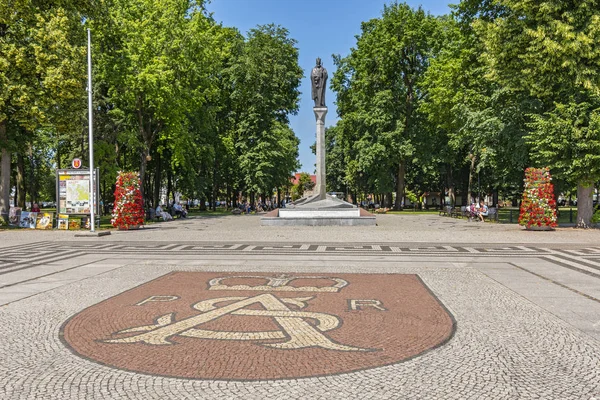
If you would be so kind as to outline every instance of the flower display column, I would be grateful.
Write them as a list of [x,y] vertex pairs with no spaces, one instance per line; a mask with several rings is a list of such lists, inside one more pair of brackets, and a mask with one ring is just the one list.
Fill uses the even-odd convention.
[[145,213],[143,207],[143,202],[140,187],[140,182],[139,175],[135,172],[120,172],[117,178],[115,193],[115,202],[112,214],[111,224],[119,229],[125,230],[130,229],[135,229],[144,224]]
[[527,168],[525,171],[525,186],[520,211],[519,220],[519,224],[531,230],[551,230],[557,226],[556,202],[554,196],[554,185],[551,183],[552,179],[548,168]]

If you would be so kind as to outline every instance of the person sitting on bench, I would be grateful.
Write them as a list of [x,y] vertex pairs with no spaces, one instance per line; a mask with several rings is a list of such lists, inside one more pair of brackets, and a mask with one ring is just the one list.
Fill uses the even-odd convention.
[[164,221],[168,221],[173,219],[171,215],[163,210],[160,204],[156,208],[155,213],[156,215],[161,217]]
[[173,209],[175,213],[175,215],[180,217],[185,218],[187,217],[187,211],[181,206],[179,202],[178,202],[173,205]]
[[482,222],[484,222],[484,217],[487,217],[488,215],[488,208],[484,203],[484,201],[480,201],[480,206],[478,210],[478,214],[477,214],[481,221]]

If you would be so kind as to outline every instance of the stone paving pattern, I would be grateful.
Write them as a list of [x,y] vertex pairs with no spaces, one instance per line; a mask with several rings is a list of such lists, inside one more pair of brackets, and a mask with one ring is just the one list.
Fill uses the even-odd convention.
[[[513,226],[468,223],[458,220],[385,216],[373,230],[283,230],[258,228],[256,218],[246,216],[178,221],[145,231],[113,234],[108,240],[76,240],[62,232],[0,232],[0,332],[0,399],[461,399],[600,399],[600,265],[598,231],[524,232]],[[362,274],[367,280],[370,274],[417,275],[456,320],[456,331],[448,342],[402,362],[345,373],[292,379],[233,380],[183,379],[122,370],[80,357],[65,345],[60,333],[66,321],[87,309],[176,270],[215,275],[230,273],[240,274],[271,273],[325,275]],[[213,245],[247,245],[239,251],[201,249]],[[118,331],[123,326],[113,323],[110,330]],[[286,250],[281,244],[296,245]],[[148,314],[150,324],[155,313]],[[237,354],[242,362],[246,354]]]
[[[600,230],[583,231],[570,228],[559,228],[553,232],[540,232],[526,231],[518,224],[509,224],[468,222],[467,220],[433,215],[413,215],[409,211],[400,215],[389,214],[377,215],[377,226],[367,227],[260,227],[260,215],[223,215],[193,218],[153,224],[137,231],[120,232],[114,231],[111,236],[101,238],[106,241],[137,241],[159,240],[174,244],[180,241],[243,241],[272,243],[277,242],[303,243],[308,242],[378,242],[473,243],[487,244],[497,243],[583,244],[599,245],[600,241]],[[15,243],[28,244],[42,240],[60,241],[71,240],[76,231],[51,231],[11,230],[0,233],[6,240],[0,241],[0,247],[9,246]],[[79,237],[77,241],[85,241]]]

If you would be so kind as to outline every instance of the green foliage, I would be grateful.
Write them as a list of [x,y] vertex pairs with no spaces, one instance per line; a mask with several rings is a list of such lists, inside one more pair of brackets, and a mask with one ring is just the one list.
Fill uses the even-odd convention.
[[294,114],[298,111],[300,78],[304,75],[298,64],[298,53],[295,40],[289,38],[287,30],[276,25],[265,25],[250,31],[236,62],[231,67],[229,71],[232,86],[231,99],[236,105],[234,117],[236,122],[232,129],[232,140],[238,160],[238,165],[244,189],[254,193],[270,193],[273,188],[284,186],[293,172],[299,167],[297,160],[297,150],[299,141],[287,126],[289,114]]
[[305,172],[301,172],[298,178],[298,182],[293,186],[292,191],[294,199],[303,197],[305,192],[314,189],[315,185],[311,178],[311,175]]
[[[528,151],[523,139],[526,129],[524,113],[530,106],[528,97],[518,96],[486,78],[485,74],[487,69],[480,57],[483,48],[476,32],[464,24],[464,20],[457,21],[450,18],[444,18],[444,46],[438,57],[433,59],[426,73],[424,82],[428,94],[421,107],[431,125],[431,129],[436,129],[439,141],[447,145],[439,147],[440,161],[446,164],[449,171],[468,168],[471,183],[476,175],[484,177],[483,187],[491,187],[499,189],[522,185],[522,171],[528,163]],[[465,18],[473,18],[472,14],[478,14],[480,9],[472,9],[473,3],[463,2],[458,6]],[[459,183],[448,177],[445,183],[449,187]],[[487,18],[492,18],[492,9],[486,9]],[[472,192],[475,187],[469,186],[466,191]]]
[[[289,126],[289,115],[297,113],[303,72],[299,65],[297,43],[283,26],[260,25],[244,36],[238,30],[217,24],[205,9],[205,0],[7,0],[0,2],[0,143],[5,171],[19,165],[19,190],[35,201],[54,197],[54,168],[66,166],[75,155],[87,160],[86,69],[86,28],[93,30],[95,159],[101,170],[103,201],[111,201],[111,186],[119,170],[140,170],[145,201],[156,202],[165,189],[170,197],[176,191],[190,198],[213,200],[258,194],[270,196],[275,188],[285,188],[298,165],[298,139]],[[461,0],[450,16],[435,17],[400,2],[385,6],[380,17],[363,22],[357,41],[347,57],[333,56],[337,67],[330,84],[336,93],[339,121],[326,132],[327,189],[362,196],[372,193],[381,201],[395,191],[398,206],[407,186],[416,191],[462,192],[464,200],[470,192],[521,193],[523,169],[532,163],[552,167],[558,187],[566,193],[577,184],[580,198],[600,179],[600,46],[600,21],[597,1]],[[8,200],[11,173],[2,173],[0,209]],[[591,218],[591,202],[579,201],[578,217],[585,222]]]
[[411,203],[416,204],[418,201],[418,197],[415,193],[410,190],[407,189],[406,192],[406,197]]
[[591,185],[600,178],[600,102],[595,102],[595,105],[585,102],[580,104],[570,103],[566,104],[556,103],[554,109],[541,115],[532,115],[533,120],[530,125],[533,130],[527,135],[527,140],[533,151],[532,158],[539,164],[551,165],[560,175],[565,176],[576,182],[585,182]]
[[[27,179],[32,202],[38,201],[39,189],[47,186],[47,175],[36,170],[33,151],[34,144],[41,142],[47,144],[47,134],[55,135],[55,153],[60,153],[60,140],[71,140],[82,120],[82,111],[85,107],[84,59],[85,49],[85,35],[80,23],[90,10],[84,7],[84,2],[7,0],[0,2],[0,147],[3,153],[3,167],[9,170],[11,152],[17,153],[19,159],[32,158]],[[5,208],[11,190],[9,173],[3,173],[0,185],[0,208]],[[19,193],[23,192],[26,187],[20,186]]]
[[418,106],[423,96],[421,88],[422,80],[430,59],[435,53],[440,34],[438,20],[421,9],[414,10],[404,3],[385,6],[381,17],[362,23],[362,34],[357,37],[357,45],[346,58],[333,57],[337,68],[332,80],[332,87],[338,96],[338,112],[341,119],[337,127],[342,131],[335,142],[344,149],[346,165],[346,182],[356,190],[382,192],[390,192],[396,189],[398,202],[403,195],[404,165],[413,164],[424,157],[422,144],[427,142],[428,132],[422,129]]
[[481,33],[486,50],[484,56],[490,66],[489,75],[511,89],[517,91],[525,90],[542,99],[569,96],[579,90],[589,90],[597,94],[600,87],[600,76],[597,71],[600,66],[600,50],[597,45],[600,38],[600,19],[597,14],[598,4],[597,0],[583,0],[575,2],[553,1],[501,0],[496,3],[503,7],[503,12],[493,21],[478,20],[475,27]]
[[600,224],[600,209],[599,209],[597,210],[596,210],[592,217],[591,222],[595,224]]
[[[532,158],[538,162],[547,163],[561,180],[577,183],[579,187],[588,187],[600,179],[600,170],[598,166],[598,151],[600,144],[597,127],[600,89],[600,49],[597,45],[600,38],[600,19],[597,12],[598,4],[597,0],[585,0],[574,2],[511,0],[503,0],[496,2],[503,6],[503,12],[495,19],[490,21],[480,20],[474,23],[476,30],[480,33],[485,50],[483,56],[488,68],[487,76],[512,92],[522,92],[539,100],[538,109],[528,110],[532,130],[526,138],[532,147]],[[578,214],[586,227],[592,214],[591,202],[578,202]]]
[[[328,192],[347,192],[347,185],[345,175],[346,167],[345,159],[344,138],[340,136],[343,135],[343,131],[336,124],[336,126],[325,129],[326,163],[326,186]],[[316,153],[316,144],[313,152]]]

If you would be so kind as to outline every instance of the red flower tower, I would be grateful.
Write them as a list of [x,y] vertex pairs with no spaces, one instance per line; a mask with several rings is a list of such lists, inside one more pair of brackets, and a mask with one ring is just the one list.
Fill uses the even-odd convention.
[[556,203],[554,195],[554,185],[551,183],[552,179],[548,168],[527,168],[525,171],[525,186],[520,211],[519,220],[519,224],[524,226],[528,229],[551,229],[557,226],[557,222]]
[[143,202],[140,187],[140,180],[137,172],[119,172],[116,183],[115,198],[114,208],[112,214],[111,224],[119,229],[129,229],[136,228],[144,224],[145,213],[143,207]]

